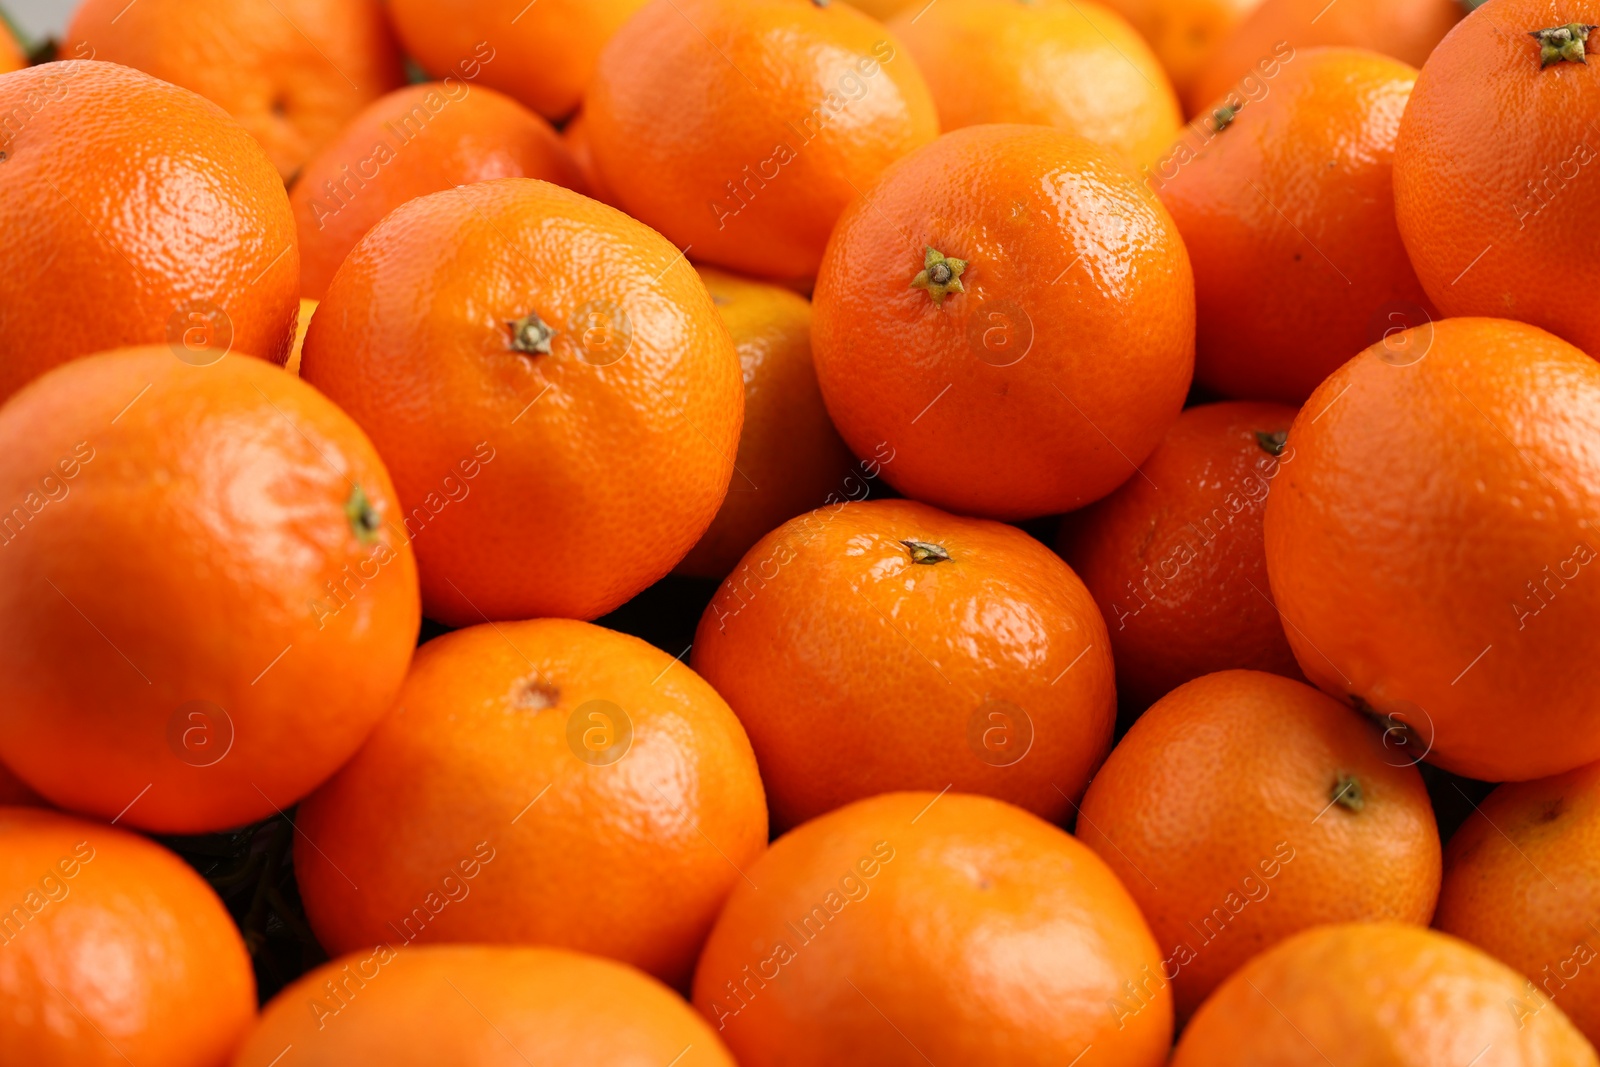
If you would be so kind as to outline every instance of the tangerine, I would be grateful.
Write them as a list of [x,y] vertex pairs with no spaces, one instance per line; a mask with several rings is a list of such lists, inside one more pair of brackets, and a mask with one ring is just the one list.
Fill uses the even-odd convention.
[[1020,123],[1053,126],[1117,151],[1137,166],[1150,163],[1170,146],[1184,121],[1178,100],[1161,62],[1133,26],[1114,10],[1088,0],[945,0],[907,9],[887,23],[909,50],[929,84],[944,131],[985,123]]
[[843,210],[897,158],[930,141],[939,133],[934,102],[914,62],[884,26],[846,4],[819,5],[812,0],[654,0],[607,44],[585,101],[587,132],[600,180],[624,209],[706,263],[781,282],[814,277],[830,232]]
[[1178,1016],[1186,1019],[1224,979],[1252,957],[1296,932],[1325,923],[1386,920],[1427,925],[1440,889],[1440,843],[1428,794],[1418,770],[1387,745],[1379,727],[1306,684],[1257,671],[1229,670],[1189,681],[1155,703],[1132,727],[1096,775],[1082,802],[1076,833],[1118,876],[1138,903],[1164,953],[1162,979],[1171,982]]
[[[406,49],[434,78],[471,71],[487,85],[509,95],[554,122],[575,112],[595,69],[602,47],[648,0],[502,0],[465,0],[443,7],[431,0],[389,0],[387,10]],[[507,58],[494,65],[502,50]]]
[[0,114],[11,116],[0,131],[0,158],[7,176],[0,189],[0,277],[0,401],[40,374],[70,359],[122,346],[168,342],[181,349],[226,348],[283,364],[295,330],[299,263],[293,218],[281,181],[262,149],[237,122],[195,94],[114,63],[71,60],[32,67],[0,80]]
[[[1600,982],[1595,969],[1600,941],[1594,929],[1600,913],[1600,764],[1591,764],[1551,778],[1499,785],[1469,816],[1450,841],[1445,854],[1444,879],[1434,926],[1473,944],[1520,972],[1553,1002],[1593,1041],[1600,1037]],[[1518,1013],[1537,1013],[1541,1001],[1525,997],[1517,1006]]]
[[1576,348],[1535,327],[1500,319],[1449,319],[1407,331],[1395,344],[1376,344],[1330,376],[1301,410],[1287,437],[1295,455],[1268,499],[1264,525],[1268,574],[1291,648],[1306,676],[1321,688],[1384,717],[1415,740],[1415,750],[1445,769],[1490,782],[1544,777],[1600,758],[1600,725],[1591,695],[1600,682],[1600,635],[1587,622],[1600,608],[1600,584],[1584,580],[1583,568],[1596,559],[1600,501],[1600,457],[1587,443],[1600,432],[1600,366]]
[[1312,49],[1299,52],[1259,103],[1230,98],[1216,109],[1205,146],[1192,155],[1185,139],[1153,179],[1181,234],[1194,266],[1197,312],[1196,381],[1222,396],[1300,404],[1334,370],[1373,341],[1430,320],[1431,304],[1407,257],[1395,219],[1392,171],[1396,135],[1417,71],[1385,56],[1355,49]]
[[1189,408],[1178,417],[1136,475],[1101,501],[1068,517],[1058,535],[1057,548],[1088,587],[1106,620],[1117,674],[1117,691],[1122,708],[1135,714],[1186,681],[1221,670],[1247,668],[1299,678],[1300,674],[1269,591],[1261,523],[1267,497],[1281,469],[1294,408],[1265,403],[1225,402]]
[[1109,6],[1120,13],[1144,36],[1159,58],[1180,97],[1186,97],[1192,84],[1214,52],[1226,41],[1236,26],[1263,0],[1107,0]]
[[0,75],[25,68],[28,64],[28,58],[22,45],[4,18],[0,18]]
[[859,458],[895,453],[883,476],[901,493],[949,510],[1007,520],[1072,511],[1106,495],[1135,473],[1182,407],[1192,375],[1194,343],[1193,281],[1188,256],[1167,210],[1114,154],[1064,132],[1038,126],[992,125],[958,129],[897,163],[841,217],[828,247],[814,296],[813,348],[819,384],[837,428]]
[[1549,330],[1594,356],[1600,356],[1600,315],[1590,298],[1600,284],[1600,237],[1587,222],[1600,208],[1600,191],[1585,170],[1597,159],[1592,139],[1600,119],[1600,89],[1583,43],[1600,19],[1600,0],[1500,0],[1474,13],[1430,55],[1400,126],[1395,159],[1395,204],[1401,235],[1423,285],[1445,315],[1510,317]]
[[701,617],[690,661],[739,714],[757,754],[776,826],[789,827],[862,797],[890,789],[953,789],[1000,797],[1051,820],[1064,817],[1109,749],[1115,712],[1111,651],[1101,616],[1079,578],[1050,550],[1016,528],[989,521],[956,517],[910,500],[882,500],[833,504],[790,521],[760,540],[725,581]]
[[389,1067],[512,1067],[531,1063],[599,1065],[670,1064],[674,1067],[736,1067],[715,1034],[678,996],[628,967],[609,961],[557,949],[474,945],[420,946],[403,950],[381,945],[334,960],[304,975],[270,1002],[232,1067],[272,1067],[292,1048],[290,1063],[307,1067],[341,1067],[353,1063],[381,1063]]
[[397,208],[362,239],[335,275],[307,336],[300,374],[349,412],[367,430],[396,479],[404,524],[419,557],[425,613],[448,625],[539,616],[599,617],[667,574],[696,543],[717,513],[729,484],[742,421],[743,395],[737,351],[704,285],[678,251],[647,227],[604,205],[546,182],[510,177],[424,196]]
[[792,517],[865,490],[865,482],[854,472],[855,461],[830,421],[817,384],[811,356],[811,306],[806,299],[786,289],[702,267],[699,272],[733,338],[740,357],[745,387],[745,416],[728,493],[710,527],[677,568],[677,573],[720,580],[727,575],[756,541]]
[[233,355],[196,367],[163,346],[106,353],[67,364],[34,381],[0,410],[0,503],[0,705],[7,709],[0,758],[32,788],[64,808],[171,834],[220,831],[271,815],[292,805],[346,761],[393,702],[409,662],[420,622],[416,572],[391,481],[371,444],[347,415],[305,383],[260,360]]
[[555,945],[620,959],[676,984],[686,983],[696,955],[727,893],[765,848],[768,820],[755,760],[741,725],[715,691],[691,670],[636,638],[572,620],[551,619],[466,628],[423,644],[392,712],[346,767],[300,806],[294,864],[310,924],[332,952],[454,941]]
[[1454,0],[1339,0],[1333,5],[1324,0],[1262,0],[1214,50],[1191,83],[1184,100],[1190,114],[1200,114],[1233,91],[1252,98],[1271,94],[1277,72],[1303,50],[1318,47],[1341,47],[1374,50],[1415,68],[1419,67],[1463,15],[1467,5]]
[[0,1045],[8,1062],[38,1067],[121,1067],[133,1063],[181,1067],[223,1067],[255,1019],[255,983],[248,952],[227,911],[207,883],[177,856],[139,835],[37,808],[0,807],[0,896],[7,909],[0,932],[0,993],[7,1007],[0,1015]]
[[1300,1064],[1318,1062],[1422,1067],[1473,1060],[1516,1067],[1551,1064],[1590,1067],[1599,1061],[1593,1048],[1556,1007],[1533,998],[1544,1008],[1523,1023],[1506,1006],[1525,996],[1520,978],[1507,967],[1463,942],[1431,930],[1391,923],[1349,923],[1306,930],[1255,957],[1223,984],[1186,1027],[1171,1060],[1171,1067],[1234,1067],[1239,1064]]
[[1057,827],[1000,801],[962,793],[887,793],[840,808],[782,836],[734,889],[707,943],[695,975],[693,1003],[711,1021],[742,1067],[975,1067],[1003,1063],[1010,1067],[1060,1067],[1092,1049],[1093,1062],[1122,1067],[1157,1067],[1165,1062],[1173,1025],[1170,992],[1155,989],[1120,1017],[1107,1007],[1126,1004],[1132,985],[1159,964],[1159,952],[1131,896],[1096,855]]
[[324,149],[310,159],[290,192],[301,245],[301,295],[321,300],[335,272],[362,237],[396,207],[419,196],[485,180],[513,177],[537,178],[583,191],[581,172],[556,133],[542,118],[493,90],[452,78],[443,82],[415,84],[386,94],[363,109]]
[[285,182],[289,180],[368,103],[404,82],[401,60],[380,0],[172,0],[82,0],[66,32],[64,52],[133,67],[204,96],[232,114],[264,148]]

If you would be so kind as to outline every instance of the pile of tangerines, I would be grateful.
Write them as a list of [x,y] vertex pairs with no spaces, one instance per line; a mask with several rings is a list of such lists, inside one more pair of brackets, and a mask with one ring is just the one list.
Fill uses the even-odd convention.
[[333,1064],[691,1066],[1595,1065],[1600,1014],[1600,354],[1600,65],[1586,61],[1600,0],[362,0],[83,0],[59,42],[0,41],[0,971],[0,1064],[281,1067]]

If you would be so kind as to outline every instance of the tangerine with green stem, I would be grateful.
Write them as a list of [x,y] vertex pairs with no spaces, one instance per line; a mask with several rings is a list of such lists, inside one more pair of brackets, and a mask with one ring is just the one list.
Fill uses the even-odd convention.
[[833,504],[789,521],[754,545],[708,604],[696,633],[691,662],[726,699],[744,724],[759,761],[776,825],[786,828],[883,789],[953,789],[996,796],[1048,818],[1060,819],[1069,811],[1109,748],[1115,712],[1111,654],[1102,617],[1082,583],[1052,551],[1016,528],[987,520],[963,518],[909,500],[882,500]]
[[1380,727],[1306,684],[1258,671],[1228,670],[1198,678],[1173,690],[1144,713],[1114,749],[1083,798],[1075,832],[1123,881],[1148,921],[1160,947],[1179,1019],[1187,1019],[1219,984],[1251,957],[1301,930],[1328,923],[1384,920],[1425,925],[1431,917],[1440,884],[1440,842],[1427,792],[1417,768],[1388,744]]
[[1600,210],[1600,185],[1590,180],[1596,156],[1591,140],[1600,118],[1600,65],[1587,61],[1600,39],[1589,36],[1600,18],[1597,0],[1498,0],[1469,16],[1428,59],[1399,128],[1395,165],[1395,203],[1400,232],[1424,287],[1445,315],[1513,318],[1548,330],[1592,355],[1600,355],[1600,315],[1591,296],[1600,285],[1600,236],[1590,222]]
[[374,446],[349,417],[309,385],[258,359],[212,352],[209,366],[192,365],[162,346],[103,353],[64,365],[35,381],[0,409],[0,499],[13,505],[0,558],[0,700],[8,710],[0,757],[29,786],[62,807],[141,829],[170,833],[216,832],[269,816],[293,805],[349,759],[391,704],[408,666],[421,620],[416,568],[394,488]]
[[1058,534],[1058,549],[1087,585],[1106,619],[1116,667],[1118,699],[1125,714],[1135,715],[1183,683],[1220,670],[1243,668],[1301,678],[1270,593],[1261,523],[1267,497],[1292,455],[1286,437],[1296,409],[1266,402],[1223,402],[1189,408],[1178,417],[1136,475],[1102,501],[1067,517]]
[[1216,133],[1196,155],[1176,159],[1175,174],[1155,177],[1155,188],[1176,222],[1195,267],[1197,310],[1196,381],[1224,397],[1301,404],[1332,370],[1391,331],[1425,323],[1433,307],[1409,260],[1395,219],[1393,173],[1396,134],[1418,72],[1375,51],[1303,49],[1280,70],[1263,100],[1225,103],[1210,122]]
[[420,197],[397,208],[363,238],[336,273],[306,337],[301,374],[353,416],[372,437],[397,483],[405,527],[418,553],[425,613],[449,625],[550,616],[594,618],[611,611],[672,570],[708,528],[727,492],[742,423],[743,387],[737,350],[706,288],[679,250],[643,225],[606,205],[539,180],[506,177]]
[[899,161],[841,217],[828,246],[814,296],[813,356],[825,401],[839,431],[859,458],[892,449],[896,458],[882,468],[885,479],[905,495],[959,513],[1015,520],[1074,510],[1108,494],[1136,471],[1181,409],[1193,374],[1194,284],[1190,261],[1173,220],[1147,185],[1114,153],[1068,133],[1042,126],[986,125],[958,129]]

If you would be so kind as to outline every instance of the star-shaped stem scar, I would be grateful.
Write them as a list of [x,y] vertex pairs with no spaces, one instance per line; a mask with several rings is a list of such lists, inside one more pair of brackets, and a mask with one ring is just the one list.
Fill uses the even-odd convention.
[[1572,62],[1586,65],[1586,43],[1592,31],[1600,27],[1577,23],[1530,32],[1530,36],[1534,37],[1541,45],[1541,69],[1562,62]]
[[942,305],[944,299],[950,292],[965,292],[961,277],[968,264],[965,260],[950,258],[932,247],[926,247],[924,266],[911,282],[910,287],[927,291],[936,305]]

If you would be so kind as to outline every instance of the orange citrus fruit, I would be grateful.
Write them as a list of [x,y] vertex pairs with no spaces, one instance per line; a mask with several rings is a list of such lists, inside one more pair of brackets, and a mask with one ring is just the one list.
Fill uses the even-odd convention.
[[110,62],[68,61],[37,66],[0,79],[0,114],[24,117],[0,126],[0,155],[6,179],[0,185],[0,230],[9,235],[0,250],[0,400],[62,361],[126,345],[171,343],[175,351],[217,347],[284,363],[294,336],[299,264],[293,219],[281,181],[263,151],[238,123],[198,95]]
[[[1498,786],[1452,836],[1445,857],[1444,881],[1433,925],[1473,944],[1520,972],[1539,993],[1553,1001],[1593,1041],[1600,1039],[1600,978],[1594,965],[1600,961],[1600,937],[1592,925],[1600,916],[1600,764],[1591,764],[1555,777]],[[1513,1011],[1521,1020],[1539,1012],[1542,1000],[1525,995],[1512,1002]]]
[[683,983],[728,890],[764,849],[769,825],[755,759],[739,722],[709,684],[670,656],[634,638],[577,621],[553,619],[467,628],[423,644],[392,713],[350,763],[300,807],[294,864],[309,918],[322,943],[334,952],[442,941],[549,944],[622,959],[673,983]]
[[[995,125],[958,129],[896,164],[840,217],[814,292],[813,356],[825,401],[839,431],[858,457],[895,453],[882,474],[901,493],[952,511],[1014,520],[1076,509],[1107,494],[1133,474],[1183,406],[1193,368],[1194,304],[1189,259],[1173,221],[1151,191],[1112,153],[1062,131],[1037,126]],[[1116,237],[1101,228],[1115,217]]]
[[745,385],[744,421],[727,496],[710,527],[677,568],[679,574],[722,579],[756,541],[788,519],[822,505],[864,494],[868,488],[829,418],[818,388],[811,356],[811,308],[808,301],[787,289],[704,268],[699,271],[738,349]]
[[1592,1067],[1599,1062],[1594,1050],[1558,1008],[1546,1002],[1541,1012],[1522,1022],[1507,1006],[1523,995],[1518,975],[1472,946],[1434,931],[1391,923],[1354,923],[1310,929],[1256,956],[1224,983],[1187,1026],[1170,1062],[1172,1067],[1236,1067],[1240,1064],[1367,1064],[1388,1067],[1423,1067],[1478,1060],[1480,1065]]
[[1159,980],[1171,983],[1179,1018],[1188,1017],[1221,981],[1256,953],[1301,930],[1330,922],[1390,920],[1426,925],[1432,914],[1440,883],[1440,843],[1422,776],[1404,755],[1387,746],[1379,727],[1310,686],[1275,675],[1237,670],[1208,675],[1180,686],[1147,710],[1112,752],[1083,798],[1076,832],[1122,880],[1148,920],[1163,954]]
[[526,947],[453,945],[404,948],[381,944],[331,961],[305,975],[270,1002],[232,1067],[342,1067],[354,1063],[381,1063],[389,1067],[509,1067],[531,1063],[633,1067],[736,1067],[716,1036],[680,997],[627,966],[567,951]]
[[1103,500],[1066,518],[1058,537],[1058,549],[1091,591],[1105,618],[1116,665],[1118,697],[1124,710],[1137,713],[1182,683],[1219,670],[1245,668],[1301,677],[1270,594],[1261,524],[1265,505],[1286,453],[1286,432],[1296,413],[1293,408],[1266,403],[1225,402],[1189,408],[1180,415],[1136,475]]
[[1196,381],[1222,396],[1301,404],[1326,377],[1368,344],[1429,320],[1431,305],[1406,254],[1395,219],[1392,175],[1396,135],[1417,71],[1378,53],[1351,49],[1309,49],[1283,68],[1264,100],[1219,102],[1202,147],[1192,153],[1187,135],[1150,177],[1180,231],[1194,266],[1197,310]]
[[344,127],[334,140],[310,159],[290,192],[300,241],[302,295],[320,300],[337,269],[362,236],[395,208],[416,197],[479,181],[511,177],[537,178],[582,190],[582,175],[557,135],[542,118],[493,90],[452,79],[442,82],[417,84],[393,91],[368,105]]
[[1600,365],[1579,350],[1534,326],[1494,319],[1446,319],[1375,346],[1343,366],[1316,390],[1288,432],[1294,454],[1268,498],[1264,526],[1268,575],[1289,643],[1307,677],[1326,691],[1374,712],[1405,731],[1413,752],[1450,771],[1491,782],[1542,777],[1600,759],[1600,729],[1591,695],[1600,684],[1600,634],[1589,622],[1600,610],[1600,586],[1584,570],[1600,556],[1600,454],[1589,445],[1600,433]]
[[401,61],[380,0],[195,0],[83,0],[66,32],[63,53],[126,65],[200,94],[228,111],[260,142],[285,181],[368,103],[403,82]]
[[0,75],[22,69],[28,65],[28,59],[20,42],[12,32],[10,27],[3,18],[0,18]]
[[180,858],[151,841],[120,829],[36,809],[0,807],[0,896],[7,910],[0,925],[0,1047],[6,1062],[39,1067],[124,1067],[131,1063],[181,1067],[223,1067],[255,1018],[255,983],[249,955],[235,925],[212,889]]
[[1043,820],[996,800],[957,793],[886,793],[835,811],[783,835],[736,886],[709,939],[695,976],[693,999],[744,1067],[827,1064],[836,1067],[980,1067],[1059,1067],[1078,1058],[1115,1067],[1157,1067],[1165,1062],[1173,1025],[1170,991],[1153,988],[1121,1018],[1112,1009],[1160,962],[1156,944],[1126,888],[1088,848]]
[[1304,50],[1319,47],[1348,47],[1376,51],[1418,68],[1463,15],[1467,5],[1457,0],[1273,0],[1262,0],[1210,54],[1190,83],[1184,101],[1190,114],[1198,114],[1232,92],[1259,100],[1271,95],[1277,74],[1292,65]]
[[820,5],[811,0],[655,0],[624,26],[601,54],[598,71],[585,99],[587,134],[601,182],[623,208],[702,262],[781,282],[813,277],[838,215],[895,160],[938,134],[934,103],[912,59],[884,26],[844,3]]
[[658,235],[612,208],[545,182],[511,177],[425,196],[399,207],[361,240],[334,278],[307,335],[300,374],[351,414],[372,437],[399,487],[403,524],[419,556],[425,614],[449,625],[553,615],[592,619],[614,609],[669,572],[703,534],[721,505],[732,471],[744,407],[738,355],[705,286],[679,252]]
[[575,112],[593,73],[603,45],[648,0],[459,0],[446,6],[430,0],[388,0],[388,12],[407,51],[436,79],[454,73],[481,78],[484,84],[506,93],[553,122]]
[[1186,95],[1214,51],[1227,39],[1239,22],[1257,6],[1262,0],[1106,0],[1107,4],[1130,22],[1150,43],[1180,96]]
[[728,701],[751,735],[777,826],[788,827],[865,796],[891,789],[943,789],[995,795],[1052,820],[1064,817],[1109,749],[1115,712],[1111,654],[1102,617],[1080,580],[1046,547],[1013,526],[954,516],[910,500],[839,502],[797,518],[761,539],[725,581],[700,619],[691,662]]
[[1600,209],[1600,186],[1593,182],[1600,125],[1600,66],[1585,60],[1600,41],[1588,36],[1600,20],[1600,0],[1498,0],[1467,18],[1428,58],[1400,125],[1395,160],[1395,201],[1401,235],[1423,285],[1445,315],[1513,318],[1549,330],[1593,356],[1600,356],[1600,316],[1591,297],[1600,285],[1600,234],[1588,223]]
[[0,758],[31,787],[61,806],[146,829],[181,833],[225,830],[287,808],[346,762],[392,703],[410,660],[420,622],[416,572],[392,483],[370,442],[343,412],[305,383],[262,361],[231,354],[207,366],[192,366],[161,346],[102,354],[66,364],[29,385],[0,410],[0,502],[0,705],[7,709]]
[[1150,163],[1170,146],[1184,121],[1178,100],[1162,65],[1140,34],[1119,13],[1091,0],[942,0],[905,9],[887,25],[904,42],[929,84],[944,131],[985,123],[1024,123],[1054,126],[1119,152],[1136,166]]

